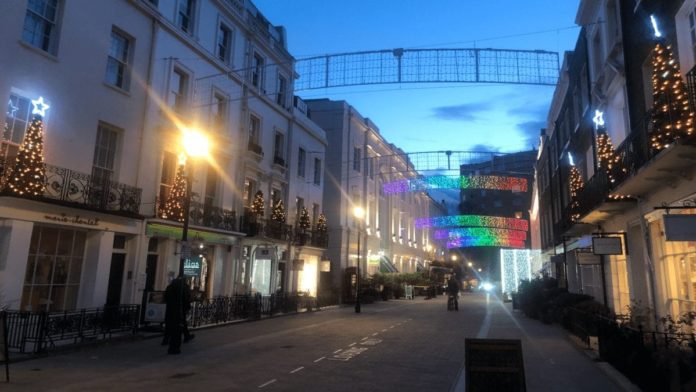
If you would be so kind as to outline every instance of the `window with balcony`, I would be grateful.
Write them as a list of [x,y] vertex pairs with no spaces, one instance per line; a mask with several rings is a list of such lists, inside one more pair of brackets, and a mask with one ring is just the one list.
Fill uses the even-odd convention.
[[179,68],[174,68],[169,84],[168,105],[174,110],[180,113],[184,111],[187,99],[187,92],[189,75]]
[[257,184],[255,180],[249,178],[245,178],[243,194],[243,202],[244,206],[248,208],[251,206],[257,186]]
[[217,51],[216,56],[222,61],[226,63],[230,62],[231,53],[232,35],[232,30],[228,26],[221,22],[218,27],[217,44]]
[[300,147],[298,151],[298,162],[297,173],[298,177],[305,177],[306,170],[306,151],[302,148]]
[[217,173],[215,169],[212,165],[208,165],[208,168],[206,174],[206,180],[204,200],[204,215],[208,215],[212,207],[216,206],[216,202],[218,190],[218,185],[219,181]]
[[313,203],[312,208],[312,227],[316,227],[316,225],[320,212],[320,208],[319,204],[315,203]]
[[262,149],[260,145],[259,146],[261,121],[258,117],[251,114],[249,124],[249,135],[248,150],[256,153],[260,155],[262,154]]
[[31,100],[13,93],[9,96],[4,129],[0,143],[0,175],[2,175],[3,162],[10,162],[16,156],[29,124],[31,120]]
[[276,132],[274,140],[274,164],[279,164],[277,165],[285,166],[284,152],[285,144],[285,135],[280,132]]
[[116,155],[119,135],[122,131],[120,129],[105,123],[100,123],[97,130],[97,134],[93,159],[92,176],[92,181],[96,184],[102,184],[104,185],[113,179],[114,175]]
[[318,158],[314,158],[314,176],[313,181],[315,185],[321,185],[322,161]]
[[175,154],[171,152],[165,151],[163,156],[161,173],[160,178],[159,196],[158,197],[160,206],[163,206],[168,198],[174,183],[178,164],[178,160]]
[[59,24],[60,7],[63,1],[55,0],[29,0],[27,6],[22,35],[23,41],[31,45],[48,53],[55,55],[57,51],[57,47]]
[[130,54],[132,46],[132,39],[115,28],[112,28],[110,46],[107,60],[107,64],[105,80],[108,84],[125,90],[129,90],[130,74]]
[[252,85],[260,89],[263,89],[263,77],[265,62],[264,58],[258,53],[254,53],[252,61],[252,65],[251,69],[252,73],[251,78]]
[[353,162],[353,170],[359,172],[361,171],[361,149],[357,147],[354,147]]
[[286,107],[287,93],[287,79],[282,75],[278,75],[278,89],[276,99],[276,103],[282,107]]
[[192,34],[193,30],[194,17],[195,5],[195,0],[178,0],[177,8],[177,26],[187,33]]
[[227,103],[228,101],[226,96],[219,93],[215,93],[213,99],[213,105],[211,105],[212,117],[213,125],[217,132],[223,133],[226,129],[228,113],[227,115]]

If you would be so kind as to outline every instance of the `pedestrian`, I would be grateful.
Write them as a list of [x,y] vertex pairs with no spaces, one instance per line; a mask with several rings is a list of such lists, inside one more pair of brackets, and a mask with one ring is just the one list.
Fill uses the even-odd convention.
[[[188,333],[188,329],[186,325],[186,314],[190,308],[190,303],[191,293],[182,276],[179,276],[168,285],[165,292],[166,307],[165,316],[165,342],[169,343],[168,354],[180,354],[182,333]],[[190,340],[192,335],[186,336],[186,341]]]
[[447,292],[449,296],[448,301],[448,311],[449,309],[449,301],[453,301],[454,310],[458,311],[458,295],[460,290],[460,286],[458,281],[456,278],[456,274],[453,273],[451,277],[448,282],[447,288]]

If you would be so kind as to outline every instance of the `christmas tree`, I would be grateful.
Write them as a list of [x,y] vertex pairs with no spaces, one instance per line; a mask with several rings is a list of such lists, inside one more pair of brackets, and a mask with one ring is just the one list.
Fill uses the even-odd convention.
[[185,173],[185,161],[180,158],[178,167],[176,173],[175,180],[164,205],[160,211],[160,215],[163,219],[167,219],[180,222],[184,222],[186,191],[186,186],[187,188]]
[[275,204],[273,208],[272,215],[272,220],[279,223],[285,223],[286,218],[284,204],[282,200],[278,200]]
[[301,210],[298,224],[301,229],[305,230],[310,228],[311,224],[309,214],[307,208],[303,206]]
[[5,187],[17,195],[39,196],[43,195],[45,188],[45,167],[43,153],[43,116],[48,106],[43,103],[43,98],[31,102],[34,106],[32,121],[21,144],[17,155],[9,170]]
[[317,232],[322,233],[326,233],[328,229],[327,226],[327,222],[324,213],[320,213],[316,224],[316,228]]
[[259,191],[256,192],[253,202],[251,206],[251,210],[252,214],[256,217],[263,217],[265,212],[264,205],[264,201],[263,192],[259,190]]
[[679,67],[679,63],[675,60],[670,46],[664,46],[657,42],[654,51],[652,63],[653,68],[652,75],[653,101],[652,128],[650,132],[651,145],[654,150],[661,150],[670,146],[676,139],[692,135],[694,130],[694,113],[691,109]]
[[576,221],[580,218],[580,214],[577,211],[580,205],[578,199],[578,195],[584,186],[584,183],[581,175],[578,169],[572,164],[570,171],[569,182],[569,187],[571,202],[571,220]]

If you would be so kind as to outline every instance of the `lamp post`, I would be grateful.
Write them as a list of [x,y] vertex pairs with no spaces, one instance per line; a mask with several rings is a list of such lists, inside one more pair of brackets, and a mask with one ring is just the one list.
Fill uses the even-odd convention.
[[353,211],[353,214],[357,221],[357,252],[356,285],[355,313],[361,313],[360,296],[360,245],[361,229],[360,225],[364,216],[364,211],[362,207],[356,206]]
[[[184,265],[185,261],[190,255],[190,249],[187,242],[189,224],[190,208],[192,189],[192,175],[190,166],[187,165],[185,178],[186,180],[186,191],[184,199],[184,218],[182,230],[182,248],[180,254],[179,271],[179,275],[183,280],[184,274]],[[202,132],[192,129],[184,129],[182,135],[182,146],[185,154],[183,159],[207,156],[209,151],[209,141]]]

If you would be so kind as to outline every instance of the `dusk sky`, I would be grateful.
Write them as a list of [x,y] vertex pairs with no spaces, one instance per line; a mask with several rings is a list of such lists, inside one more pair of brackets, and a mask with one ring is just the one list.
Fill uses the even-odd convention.
[[[327,54],[398,48],[412,49],[457,48],[482,48],[559,51],[561,63],[563,51],[573,49],[579,30],[574,23],[579,0],[438,0],[427,2],[412,0],[292,0],[252,0],[272,24],[287,28],[289,52],[297,59]],[[524,150],[536,145],[540,128],[544,127],[554,86],[504,85],[460,83],[456,84],[395,84],[303,91],[298,93],[303,99],[326,98],[346,101],[375,123],[386,138],[407,152],[446,150],[478,151],[485,150],[508,152]]]

